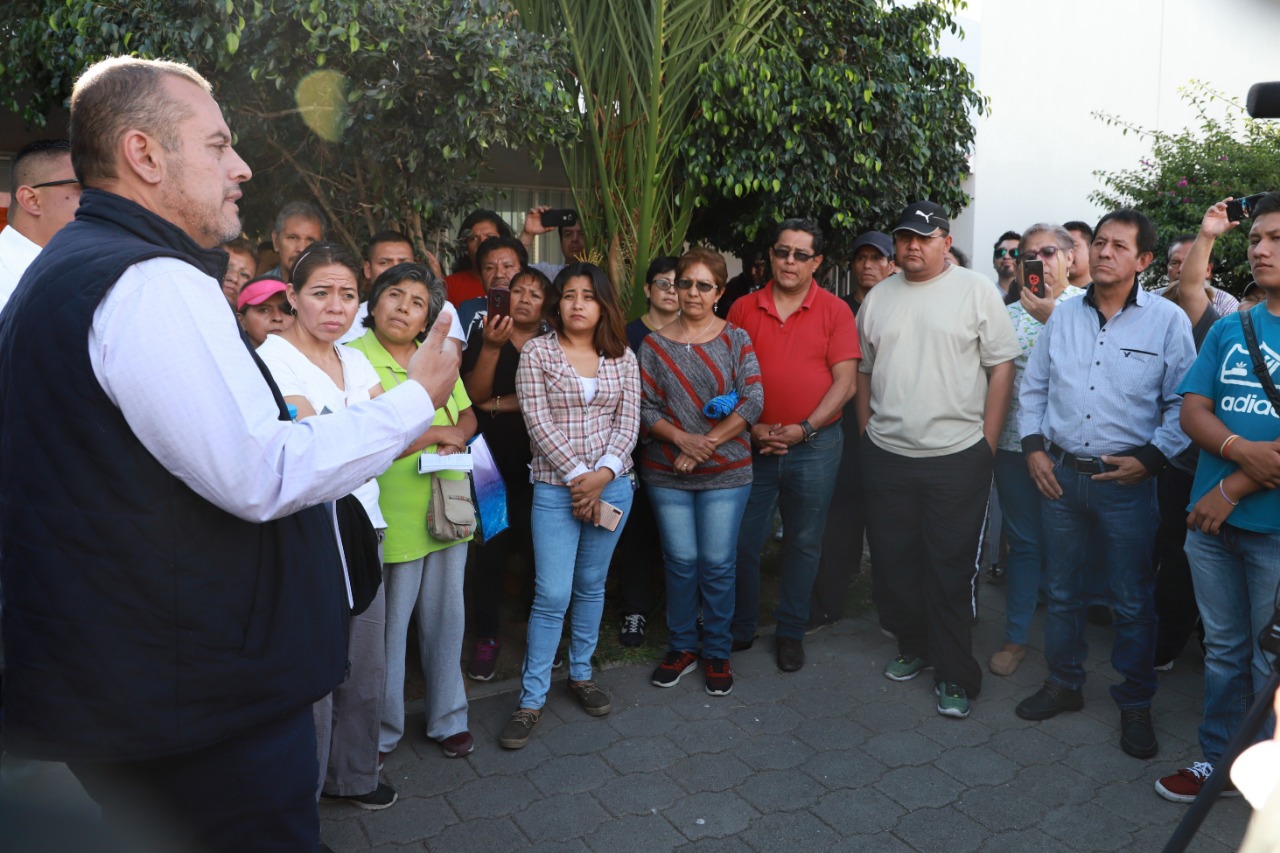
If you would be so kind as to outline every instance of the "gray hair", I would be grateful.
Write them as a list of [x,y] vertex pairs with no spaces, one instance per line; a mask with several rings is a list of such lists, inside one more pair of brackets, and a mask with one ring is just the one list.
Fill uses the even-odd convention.
[[1070,232],[1061,225],[1055,223],[1041,222],[1031,226],[1023,232],[1019,245],[1020,249],[1032,235],[1039,233],[1049,233],[1054,237],[1060,249],[1067,251],[1074,251],[1075,247],[1074,240]]
[[320,224],[322,234],[327,231],[327,222],[325,216],[317,206],[307,201],[293,201],[286,204],[278,213],[273,226],[273,234],[283,231],[286,221],[291,218],[298,217],[305,218]]

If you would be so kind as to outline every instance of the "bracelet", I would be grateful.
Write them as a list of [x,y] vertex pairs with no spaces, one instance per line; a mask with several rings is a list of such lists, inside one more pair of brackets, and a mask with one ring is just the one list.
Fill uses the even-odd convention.
[[490,414],[493,415],[500,413],[500,405],[501,395],[499,395],[494,397],[492,408],[491,406]]
[[1239,438],[1237,434],[1232,434],[1225,439],[1220,448],[1219,456],[1225,459],[1229,459],[1228,451],[1229,447],[1233,441]]
[[1224,480],[1220,480],[1219,485],[1219,491],[1222,496],[1228,503],[1234,507],[1239,505],[1239,501],[1233,501],[1227,494],[1223,486]]

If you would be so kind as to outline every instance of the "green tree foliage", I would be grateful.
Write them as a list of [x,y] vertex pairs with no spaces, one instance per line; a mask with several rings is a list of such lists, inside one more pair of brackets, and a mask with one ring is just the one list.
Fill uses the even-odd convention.
[[611,277],[628,303],[644,304],[639,292],[647,262],[652,256],[680,251],[694,210],[695,195],[682,189],[685,171],[681,158],[695,129],[690,122],[696,110],[696,94],[705,65],[718,54],[734,54],[751,48],[781,12],[779,0],[515,0],[525,24],[542,33],[563,33],[572,55],[562,82],[582,108],[584,138],[564,144],[561,151],[589,243],[604,254]]
[[842,262],[860,230],[890,227],[905,203],[928,197],[956,214],[969,202],[960,185],[968,173],[968,157],[975,135],[972,119],[988,109],[969,72],[958,60],[937,55],[942,31],[959,32],[953,17],[963,0],[941,0],[898,6],[878,0],[812,0],[790,5],[761,42],[741,51],[720,51],[699,69],[697,103],[683,152],[685,195],[700,194],[700,209],[689,235],[745,257],[765,240],[776,221],[797,215],[815,218],[829,234],[828,259]]
[[447,215],[470,207],[479,195],[476,183],[491,147],[525,148],[533,153],[577,135],[578,113],[555,73],[565,62],[557,38],[523,29],[505,0],[129,0],[28,0],[0,5],[0,102],[36,125],[67,98],[76,75],[95,60],[120,54],[180,59],[208,76],[237,138],[237,147],[257,174],[245,190],[248,219],[262,225],[288,197],[313,197],[328,212],[337,237],[355,246],[387,223],[399,225],[418,239]]
[[[1195,109],[1197,125],[1175,133],[1146,129],[1102,112],[1093,115],[1127,133],[1134,133],[1151,142],[1151,151],[1135,169],[1096,173],[1105,187],[1091,194],[1090,200],[1109,209],[1131,207],[1145,213],[1156,224],[1159,236],[1157,261],[1148,268],[1146,284],[1155,285],[1164,274],[1163,254],[1170,239],[1181,233],[1196,233],[1206,208],[1220,200],[1280,188],[1280,124],[1250,119],[1239,101],[1226,96],[1197,81],[1180,90],[1184,101]],[[1217,285],[1237,295],[1251,279],[1246,253],[1248,221],[1215,243]]]

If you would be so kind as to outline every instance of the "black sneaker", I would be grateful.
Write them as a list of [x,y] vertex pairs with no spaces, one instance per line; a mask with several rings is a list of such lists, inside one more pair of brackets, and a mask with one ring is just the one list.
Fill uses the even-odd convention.
[[1124,752],[1136,758],[1144,759],[1153,757],[1158,751],[1158,742],[1154,731],[1150,707],[1121,710],[1121,745]]
[[656,686],[666,688],[675,686],[683,675],[696,667],[698,658],[695,654],[687,651],[669,651],[663,660],[654,671],[651,678],[651,683]]
[[638,612],[624,615],[620,629],[619,642],[623,647],[635,648],[643,645],[645,639],[646,617]]
[[713,696],[722,696],[727,695],[733,690],[733,677],[730,662],[724,659],[716,658],[707,658],[705,662],[705,692]]
[[325,792],[321,794],[321,800],[325,802],[345,802],[367,810],[381,810],[389,807],[397,801],[398,796],[395,790],[388,785],[380,782],[375,790],[364,795],[348,796],[332,794]]

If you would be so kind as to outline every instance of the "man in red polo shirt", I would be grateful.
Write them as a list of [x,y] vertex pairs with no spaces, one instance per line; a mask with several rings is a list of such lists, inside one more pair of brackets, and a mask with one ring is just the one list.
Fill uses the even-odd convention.
[[759,362],[765,397],[763,414],[752,429],[754,485],[741,524],[737,548],[735,614],[732,627],[735,652],[752,646],[758,621],[760,557],[776,506],[781,508],[784,530],[781,582],[775,629],[777,664],[782,671],[798,671],[804,664],[803,639],[808,622],[811,591],[818,566],[827,513],[841,459],[843,440],[840,420],[842,407],[854,394],[860,351],[853,314],[845,303],[819,286],[813,276],[823,260],[824,234],[813,221],[789,218],[776,227],[771,251],[773,278],[765,287],[734,302],[727,321],[748,331]]

